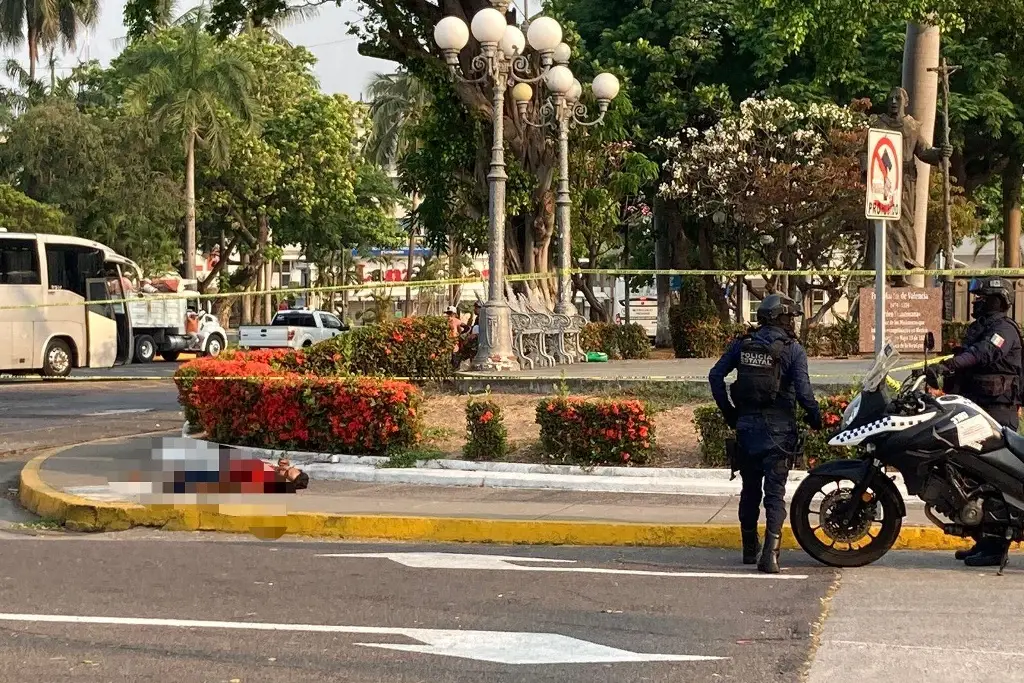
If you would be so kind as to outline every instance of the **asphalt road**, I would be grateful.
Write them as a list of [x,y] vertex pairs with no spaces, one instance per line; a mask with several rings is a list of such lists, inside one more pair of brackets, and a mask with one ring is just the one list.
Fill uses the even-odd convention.
[[[152,534],[83,539],[61,536],[39,539],[11,536],[0,542],[0,681],[236,681],[479,682],[555,681],[559,682],[725,680],[752,682],[796,680],[810,653],[812,627],[821,614],[821,602],[834,580],[833,571],[808,565],[787,571],[804,579],[752,578],[750,569],[734,565],[732,553],[690,550],[456,547],[251,541],[247,539],[196,540],[192,535],[164,535],[155,541]],[[520,571],[515,566],[545,567],[536,562],[509,563],[514,569],[413,568],[383,557],[320,557],[325,554],[423,551],[505,555],[576,560],[557,565],[570,571]],[[290,625],[295,631],[233,630],[221,625],[186,623],[171,626],[99,624],[10,621],[12,614],[142,618]],[[595,645],[628,653],[717,657],[711,661],[570,662],[609,656],[606,651],[593,655]],[[666,576],[679,571],[739,573],[741,577]],[[346,626],[341,632],[315,632],[311,626]],[[578,573],[579,566],[612,573]]]
[[0,385],[0,455],[84,442],[95,439],[165,430],[181,430],[182,419],[174,383],[166,382],[41,383]]
[[[786,552],[784,578],[766,577],[736,563],[735,552],[688,549],[525,548],[521,547],[335,543],[293,539],[267,543],[250,538],[140,531],[91,536],[24,530],[0,532],[0,683],[34,681],[229,683],[332,681],[408,683],[710,681],[844,683],[886,681],[933,683],[1023,681],[1019,606],[1024,596],[1024,574],[1014,561],[1006,576],[960,567],[945,553],[891,553],[879,565],[840,572],[815,565],[799,552]],[[658,662],[680,656],[717,659]]]

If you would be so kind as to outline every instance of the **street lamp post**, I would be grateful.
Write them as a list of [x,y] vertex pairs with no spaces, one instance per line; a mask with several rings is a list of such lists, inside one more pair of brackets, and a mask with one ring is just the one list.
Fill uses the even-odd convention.
[[[587,109],[579,100],[583,92],[582,86],[565,64],[557,64],[546,73],[545,84],[551,95],[541,108],[541,120],[537,122],[530,121],[526,116],[527,107],[533,96],[532,87],[522,82],[514,88],[512,93],[522,119],[526,124],[537,128],[554,127],[557,133],[558,147],[559,176],[556,197],[556,221],[559,230],[558,289],[555,313],[570,315],[575,311],[571,299],[571,201],[569,187],[568,156],[568,138],[570,128],[578,126],[588,127],[597,125],[602,122],[611,102],[617,95],[620,87],[617,78],[609,73],[601,73],[593,80],[592,89],[600,112],[594,121],[586,121]],[[564,52],[556,57],[568,61],[569,55]]]
[[[504,112],[505,92],[511,82],[538,82],[551,67],[554,54],[561,44],[562,29],[554,19],[541,17],[531,22],[526,36],[519,28],[506,23],[509,0],[491,0],[492,6],[475,13],[469,28],[459,17],[447,16],[435,26],[434,37],[454,77],[466,83],[492,83],[492,128],[493,140],[489,175],[489,287],[488,298],[482,308],[478,353],[472,365],[475,370],[492,371],[519,370],[519,364],[512,348],[510,309],[504,298],[505,278],[505,189],[507,177],[504,159]],[[458,55],[469,42],[470,31],[480,44],[482,52],[472,58],[470,74],[461,73]],[[531,78],[524,75],[530,65],[529,60],[523,53],[527,43],[541,55],[541,75]]]

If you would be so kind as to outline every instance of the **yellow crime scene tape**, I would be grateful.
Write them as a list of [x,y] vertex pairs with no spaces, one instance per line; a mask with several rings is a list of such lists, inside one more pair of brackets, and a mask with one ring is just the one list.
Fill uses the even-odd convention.
[[[596,382],[640,382],[683,383],[706,382],[708,377],[701,375],[668,376],[664,375],[579,376],[572,377],[539,375],[493,375],[457,374],[452,377],[443,379],[428,377],[354,376],[326,376],[317,378],[329,382],[346,382],[359,377],[409,382],[430,381],[470,381],[493,382],[522,381],[559,383],[565,380]],[[1,383],[17,383],[21,382],[36,383],[43,381],[49,383],[72,382],[92,382],[175,381],[175,376],[132,376],[128,375],[108,376],[72,376],[60,378],[14,377],[0,379]],[[200,380],[209,381],[240,381],[252,379],[284,381],[296,379],[297,375],[283,375],[232,376],[197,376],[186,378],[190,381]],[[810,379],[848,380],[848,375],[823,374],[809,374]],[[924,361],[892,369],[892,374],[925,368]],[[948,360],[952,355],[947,355],[928,360],[929,365]],[[901,384],[889,375],[886,379],[891,387],[898,388]]]
[[[345,285],[284,288],[204,294],[194,293],[166,293],[147,300],[154,301],[180,300],[199,301],[235,298],[249,296],[305,294],[325,294],[386,289],[424,289],[485,283],[489,279],[482,276],[418,281],[374,281]],[[740,270],[704,269],[588,269],[574,268],[567,272],[571,275],[640,276],[706,276],[729,277],[743,276],[768,278],[781,275],[832,277],[842,276],[859,277],[874,277],[875,270],[811,269],[787,270],[775,269]],[[985,276],[1024,277],[1024,268],[992,268],[947,270],[929,269],[895,269],[885,271],[890,276],[943,276],[980,277]],[[131,298],[37,304],[2,305],[0,310],[14,310],[91,305],[135,303],[145,299],[135,297]],[[512,283],[557,279],[563,272],[556,269],[543,273],[522,273],[505,275],[505,280]]]

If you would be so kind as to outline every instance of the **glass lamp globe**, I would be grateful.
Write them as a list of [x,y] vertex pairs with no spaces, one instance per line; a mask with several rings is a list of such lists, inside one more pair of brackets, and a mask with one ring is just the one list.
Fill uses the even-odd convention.
[[558,64],[568,64],[571,58],[571,49],[569,45],[561,41],[555,48],[553,54],[553,61]]
[[498,44],[503,38],[508,25],[505,16],[495,9],[491,8],[485,8],[474,15],[471,24],[471,30],[474,37],[482,44]]
[[500,47],[505,57],[510,59],[515,56],[523,54],[526,44],[526,38],[522,31],[516,26],[509,25],[505,28],[505,32],[500,42]]
[[549,17],[539,17],[531,22],[527,34],[529,45],[539,52],[553,52],[558,46],[562,39],[562,29],[556,20]]
[[529,102],[533,96],[533,89],[528,83],[520,82],[513,88],[512,93],[513,100],[517,102]]
[[605,72],[596,76],[592,84],[592,89],[596,99],[608,101],[613,100],[617,95],[620,89],[620,85],[618,80],[613,74]]
[[464,21],[457,17],[453,16],[446,16],[435,26],[434,33],[435,43],[444,51],[460,51],[468,44],[469,38],[469,30]]
[[553,93],[559,95],[565,95],[571,90],[575,79],[569,68],[563,65],[556,65],[546,72],[545,79],[547,88]]

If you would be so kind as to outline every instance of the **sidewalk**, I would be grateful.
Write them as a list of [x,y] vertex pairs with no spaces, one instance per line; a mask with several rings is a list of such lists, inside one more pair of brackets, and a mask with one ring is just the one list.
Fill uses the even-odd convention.
[[[737,497],[720,495],[648,494],[466,487],[458,488],[311,480],[309,489],[287,496],[164,497],[157,506],[138,504],[146,499],[139,484],[128,484],[127,472],[148,456],[149,441],[130,440],[81,446],[35,459],[22,473],[20,500],[31,510],[83,530],[117,530],[137,526],[245,532],[268,526],[296,534],[327,537],[541,544],[689,546],[731,548],[740,544],[736,517]],[[946,537],[926,520],[920,508],[910,508],[897,547],[928,549],[959,547],[956,539]],[[787,547],[796,547],[787,529]]]

